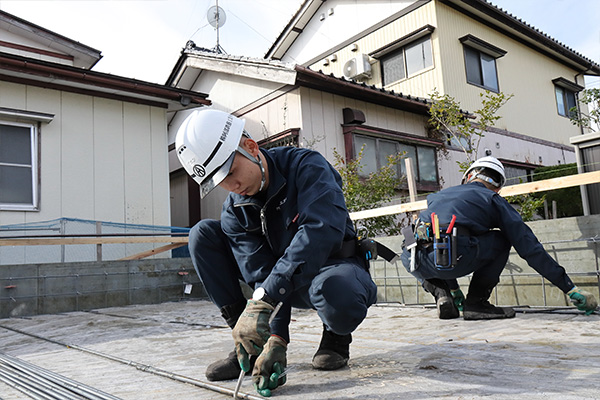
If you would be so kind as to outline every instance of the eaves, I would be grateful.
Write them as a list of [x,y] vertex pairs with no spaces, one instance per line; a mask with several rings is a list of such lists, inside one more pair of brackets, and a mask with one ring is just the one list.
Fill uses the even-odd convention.
[[297,73],[296,81],[296,85],[314,89],[350,98],[396,109],[415,113],[428,116],[429,114],[430,103],[425,99],[390,91],[343,78],[340,78],[311,70],[307,67],[296,65],[295,69]]
[[207,94],[165,86],[139,80],[58,64],[0,52],[0,81],[5,81],[70,92],[165,108],[169,111],[173,111],[211,104]]

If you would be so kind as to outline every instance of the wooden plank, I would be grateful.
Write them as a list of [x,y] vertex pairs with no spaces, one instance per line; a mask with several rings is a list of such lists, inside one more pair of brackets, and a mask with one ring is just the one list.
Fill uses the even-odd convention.
[[26,239],[0,239],[0,246],[18,246],[41,245],[66,245],[89,244],[112,244],[135,243],[163,243],[167,242],[172,243],[187,243],[189,237],[153,236],[149,236],[147,237],[108,237],[92,238],[88,237],[78,238],[48,238]]
[[[558,189],[596,183],[600,183],[600,171],[594,171],[585,173],[520,184],[508,186],[501,189],[500,193],[503,197]],[[413,202],[361,211],[350,213],[350,219],[356,220],[386,215],[391,215],[406,212],[419,211],[427,208],[427,200]]]
[[600,182],[600,171],[593,171],[584,173],[561,177],[554,178],[540,181],[530,182],[505,187],[501,189],[500,193],[503,197],[538,192],[552,190],[576,186],[591,184]]
[[140,259],[158,254],[172,249],[180,247],[185,245],[187,243],[172,243],[167,245],[159,247],[158,248],[136,254],[119,259],[120,260],[135,260]]

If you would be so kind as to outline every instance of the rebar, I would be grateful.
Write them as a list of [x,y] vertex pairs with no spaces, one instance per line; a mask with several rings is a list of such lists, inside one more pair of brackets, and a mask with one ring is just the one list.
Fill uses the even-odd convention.
[[[131,360],[127,360],[119,357],[71,344],[67,344],[56,340],[2,325],[0,327],[11,331],[55,344],[75,350],[90,354],[136,368],[137,370],[168,378],[179,382],[186,383],[205,389],[226,395],[233,396],[234,390],[177,374],[140,363]],[[239,392],[237,398],[249,400],[264,400],[264,398],[245,393]]]

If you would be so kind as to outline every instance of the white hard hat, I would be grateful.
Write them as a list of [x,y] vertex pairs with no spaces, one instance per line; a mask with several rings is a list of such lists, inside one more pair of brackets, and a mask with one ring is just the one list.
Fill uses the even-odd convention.
[[[471,179],[478,178],[490,183],[497,187],[501,187],[505,184],[506,178],[504,168],[502,164],[499,160],[492,156],[485,156],[475,161],[465,172],[462,177],[461,184],[465,184],[471,172],[476,172],[472,175]],[[502,181],[497,182],[493,179],[485,174],[485,169],[493,170],[500,175]]]
[[175,144],[178,157],[182,165],[187,172],[201,187],[200,193],[202,198],[223,181],[228,174],[241,138],[244,128],[245,121],[225,112],[211,109],[193,111],[183,122],[176,135]]

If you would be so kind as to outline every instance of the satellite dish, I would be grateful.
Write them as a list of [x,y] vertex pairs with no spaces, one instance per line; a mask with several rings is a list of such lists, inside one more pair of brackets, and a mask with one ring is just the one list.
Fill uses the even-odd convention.
[[226,20],[226,16],[225,12],[221,7],[217,6],[211,6],[207,13],[207,19],[210,25],[216,28],[221,27],[225,24]]

